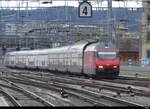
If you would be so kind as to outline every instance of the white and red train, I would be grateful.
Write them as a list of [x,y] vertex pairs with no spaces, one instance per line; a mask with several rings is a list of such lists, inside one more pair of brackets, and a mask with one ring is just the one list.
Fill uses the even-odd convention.
[[108,77],[117,76],[119,75],[120,64],[120,60],[118,55],[119,51],[111,46],[105,46],[105,43],[92,43],[86,42],[88,43],[77,44],[69,46],[55,48],[49,49],[30,50],[22,51],[10,52],[5,55],[4,62],[5,66],[13,68],[33,69],[45,69],[47,70],[61,72],[61,73],[65,72],[75,74],[82,74],[90,76],[98,76],[102,77],[104,76]]

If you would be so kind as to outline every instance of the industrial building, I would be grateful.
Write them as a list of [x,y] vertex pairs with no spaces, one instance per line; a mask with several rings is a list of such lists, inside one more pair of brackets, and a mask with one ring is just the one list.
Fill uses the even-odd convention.
[[146,1],[148,2],[143,2],[143,6],[142,21],[142,27],[141,31],[142,35],[141,34],[142,41],[141,39],[142,47],[140,50],[141,50],[141,58],[150,58],[150,1]]

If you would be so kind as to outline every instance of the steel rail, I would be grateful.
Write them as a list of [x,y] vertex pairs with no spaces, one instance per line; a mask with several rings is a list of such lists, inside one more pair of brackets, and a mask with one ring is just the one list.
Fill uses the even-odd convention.
[[[19,80],[19,83],[30,85],[31,85],[44,88],[53,90],[59,92],[60,92],[61,88],[58,88],[58,86],[53,85],[55,86],[50,85],[50,87],[48,84],[42,83],[37,83],[33,81],[28,82],[24,80],[15,78],[6,78],[3,80],[8,79],[12,79],[9,81],[12,81],[18,83]],[[98,104],[101,106],[106,106],[104,104],[98,101],[96,101],[87,97],[86,97],[82,95],[78,95],[77,93],[73,92],[67,91],[68,94],[75,96],[78,98],[82,98],[81,99],[89,102],[95,105],[95,104],[99,105]]]
[[7,84],[9,85],[5,85],[0,83],[0,86],[10,88],[18,91],[23,93],[28,96],[29,96],[35,100],[38,101],[47,106],[56,106],[53,104],[48,102],[41,97],[32,92],[29,91],[21,87],[10,81],[7,81],[9,80],[2,78],[4,79],[0,78],[3,80],[9,83]]
[[[111,90],[111,91],[126,93],[130,93],[131,91],[136,94],[138,95],[150,97],[150,91],[145,91],[143,87],[140,88],[142,89],[136,89],[136,87],[131,85],[124,84],[118,85],[117,86],[114,84],[120,84],[118,83],[113,83],[101,81],[94,80],[82,79],[82,80],[78,78],[73,79],[73,78],[66,79],[66,78],[51,76],[53,77],[48,76],[50,77],[40,77],[40,76],[35,78],[35,77],[28,76],[23,74],[20,74],[20,77],[28,79],[30,78],[31,79],[35,79],[41,81],[47,82],[52,81],[62,83],[73,84],[86,86],[95,88],[104,89]],[[16,74],[15,76],[17,76]]]
[[79,88],[74,88],[68,85],[65,85],[61,83],[56,83],[58,84],[55,83],[54,85],[61,87],[65,89],[68,89],[76,91],[74,92],[78,91],[84,94],[90,95],[96,98],[100,99],[104,98],[110,100],[114,102],[114,101],[124,105],[127,106],[138,106],[142,107],[144,106],[136,103],[134,103],[130,101],[123,100],[109,96],[102,94],[101,94],[87,90]]
[[22,105],[10,94],[8,94],[10,93],[1,87],[0,88],[0,93],[4,94],[4,96],[6,96],[11,102],[14,106],[16,106],[21,107]]
[[123,84],[127,84],[137,86],[146,87],[150,87],[150,79],[146,78],[131,77],[130,77],[120,76],[114,79],[101,79],[101,81],[109,82]]
[[[3,80],[8,79],[10,79],[10,81],[18,83],[18,82],[22,84],[33,85],[34,86],[41,87],[47,89],[53,90],[59,92],[60,92],[60,90],[64,87],[60,87],[57,85],[49,84],[49,85],[46,83],[42,83],[29,80],[27,82],[27,79],[25,80],[14,78],[6,78]],[[71,95],[72,95],[87,101],[93,104],[98,104],[102,106],[104,106],[104,104],[98,101],[92,100],[94,99],[91,99],[82,95],[78,95],[77,93],[69,91],[66,92]],[[3,79],[2,77],[1,79]]]
[[[33,79],[46,82],[50,82],[50,81],[69,84],[73,84],[86,86],[95,88],[104,89],[105,89],[117,92],[124,93],[129,93],[131,92],[138,95],[147,96],[147,97],[150,96],[150,95],[149,91],[145,91],[141,88],[142,89],[137,89],[133,87],[133,89],[131,85],[121,86],[123,85],[119,86],[115,86],[107,83],[107,84],[103,81],[99,81],[84,79],[77,78],[67,77],[67,79],[66,79],[63,77],[56,77],[56,74],[55,76],[53,75],[52,77],[52,75],[48,77],[41,76],[40,78],[40,76],[35,78],[30,76],[28,76],[24,74],[23,74],[20,72],[18,76],[13,74],[13,75],[19,77],[19,78],[30,79],[28,78]],[[130,88],[130,89],[127,88],[131,87]],[[101,83],[102,82],[104,83]]]
[[[55,76],[56,77],[57,76],[59,78],[61,76],[66,77],[67,76],[68,80],[69,78],[72,79],[76,80],[74,79],[81,81],[81,79],[87,79],[85,78],[81,78],[81,75],[80,78],[73,77],[73,78],[66,75],[64,76],[65,75],[58,75],[60,76],[57,75],[51,74],[53,73],[45,72],[37,72],[31,71],[33,72],[29,71],[11,71],[12,73],[17,74],[23,74],[21,73],[25,74],[29,74],[43,76]],[[115,79],[119,79],[128,80],[133,80],[146,81],[150,81],[150,79],[148,78],[142,78],[136,77],[132,77],[118,76],[120,77],[116,77]],[[102,80],[104,79],[99,79]],[[96,78],[95,80],[97,80]],[[109,79],[108,78],[108,80],[109,80]],[[110,80],[111,80],[111,79],[110,78]]]
[[[148,0],[111,0],[114,1],[136,1],[141,2],[144,1],[142,2],[150,1]],[[53,1],[81,1],[79,0],[50,0]],[[44,0],[28,0],[29,3],[29,1],[32,2],[39,2]],[[106,1],[108,0],[98,0],[98,2],[101,2]],[[17,1],[28,1],[26,0],[14,0]],[[97,2],[97,0],[87,0],[89,1],[93,1]],[[0,0],[3,1],[11,1],[9,0]]]
[[[92,80],[77,78],[71,77],[67,77],[66,79],[66,76],[60,77],[61,76],[51,75],[48,77],[47,73],[45,78],[44,74],[40,74],[42,75],[38,77],[36,77],[36,80],[40,80],[41,82],[41,80],[46,82],[49,81],[61,82],[64,83],[64,82],[70,84],[76,84],[85,86],[92,87],[96,88],[103,89],[111,90],[117,92],[127,93],[131,92],[131,90],[128,89],[130,86],[130,89],[132,89],[133,94],[134,93],[138,95],[147,96],[147,97],[149,96],[150,98],[150,91],[145,91],[141,89],[143,88],[139,89],[136,89],[131,87],[132,86],[130,85],[123,87],[125,85],[117,86],[116,86],[108,84],[108,82],[106,83],[103,81]],[[28,76],[24,74],[21,73],[23,72],[13,72],[13,74],[15,76],[14,74],[18,74],[22,77],[20,78],[25,78],[23,77],[34,79],[33,77],[29,76]],[[6,73],[8,73],[12,75],[12,73],[9,72],[9,70],[6,70]],[[32,74],[31,72],[28,72],[28,74],[29,75],[29,73]],[[134,85],[133,87],[135,87]]]
[[94,92],[84,89],[80,89],[80,91],[84,92],[83,93],[87,92],[87,94],[91,94],[93,96],[98,99],[104,98],[114,102],[114,101],[124,105],[125,106],[137,106],[144,107],[144,106],[137,103],[132,102],[120,99],[109,96],[102,94],[101,93],[98,97],[98,93]]
[[[50,84],[50,86],[48,86],[49,88],[52,87],[57,87],[62,88],[68,90],[67,93],[70,93],[70,89],[71,90],[75,92],[77,92],[77,91],[83,94],[87,94],[88,95],[93,96],[98,99],[103,99],[100,97],[104,96],[102,97],[105,98],[106,100],[106,98],[111,100],[112,101],[116,101],[121,104],[123,104],[125,107],[125,105],[130,106],[137,106],[144,107],[142,105],[134,103],[119,99],[110,97],[105,95],[99,95],[93,92],[86,90],[78,89],[71,87],[69,87],[63,84],[61,85],[57,83],[58,84],[54,83],[56,84]],[[30,83],[38,84],[42,84],[39,86],[46,86],[49,84],[45,83],[41,83],[29,80],[27,81],[32,81]],[[100,102],[98,101],[94,102],[97,104],[98,102],[100,105]],[[21,81],[24,82],[25,84],[25,81]],[[10,80],[13,81],[15,80]],[[18,82],[17,80],[16,82]],[[19,82],[21,82],[20,80]]]

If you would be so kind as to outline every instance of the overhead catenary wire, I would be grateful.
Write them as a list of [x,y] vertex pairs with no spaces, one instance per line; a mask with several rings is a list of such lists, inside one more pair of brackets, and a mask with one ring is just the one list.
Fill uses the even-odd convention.
[[[104,24],[105,23],[105,25],[110,24],[105,21],[104,23],[103,20],[99,20],[99,22],[96,22],[95,24],[92,25],[96,25],[96,24]],[[99,5],[99,2],[97,6],[99,7],[97,9],[103,9],[102,5],[103,3],[101,1],[105,1],[105,0],[96,0],[101,3],[101,5]],[[66,12],[66,22],[67,22],[67,24],[69,24],[70,25],[69,19],[71,18],[68,16],[68,13]],[[65,8],[66,10],[65,11],[68,11],[68,8],[67,7],[69,4],[68,4],[68,0],[65,0],[66,1],[66,8]],[[46,9],[43,8],[43,11],[45,11],[44,15],[46,15],[46,17],[47,17],[48,12],[46,12]],[[21,8],[23,5],[17,7],[21,7],[17,9],[20,9],[20,12],[23,9]],[[117,20],[113,18],[111,20],[114,23],[114,21],[116,22],[115,20]],[[7,7],[10,7],[9,2],[8,4]],[[28,10],[30,6],[24,10]],[[38,8],[41,8],[41,6],[38,6]],[[39,17],[41,14],[37,13],[37,15],[39,14]],[[126,0],[126,2],[130,0]],[[31,0],[28,0],[28,1],[31,1]],[[139,2],[139,0],[137,0]],[[120,2],[118,2],[120,4]],[[24,0],[21,1],[24,1]],[[92,2],[92,1],[89,1]],[[41,10],[38,10],[41,11]],[[35,21],[34,19],[33,19]],[[69,35],[67,34],[67,35]],[[55,0],[54,0],[55,1]],[[70,2],[70,1],[69,2]],[[22,3],[22,2],[21,3]],[[39,3],[40,4],[40,3]],[[99,10],[98,10],[99,11]],[[20,18],[19,18],[20,19]],[[46,19],[47,19],[47,18]],[[37,22],[37,21],[36,21]],[[91,23],[92,24],[92,23]],[[42,27],[41,27],[42,28]],[[114,27],[113,27],[114,28]],[[59,34],[58,34],[59,35]]]

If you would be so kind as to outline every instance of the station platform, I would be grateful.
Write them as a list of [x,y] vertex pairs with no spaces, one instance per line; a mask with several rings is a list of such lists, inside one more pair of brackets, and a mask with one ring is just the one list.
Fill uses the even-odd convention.
[[121,66],[120,69],[123,70],[133,71],[137,71],[142,72],[140,71],[145,72],[149,72],[150,70],[150,66],[140,67],[142,66]]
[[137,75],[141,77],[150,78],[150,66],[140,67],[142,66],[121,66],[120,69],[120,75],[123,76],[133,76]]

